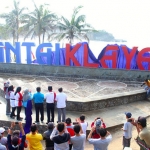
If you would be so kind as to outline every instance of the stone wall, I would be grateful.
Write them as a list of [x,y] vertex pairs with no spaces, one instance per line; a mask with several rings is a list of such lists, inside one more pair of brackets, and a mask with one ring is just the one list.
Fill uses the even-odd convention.
[[101,109],[109,107],[117,106],[126,104],[131,103],[136,101],[145,100],[146,98],[146,93],[143,91],[135,93],[133,93],[129,92],[124,95],[122,93],[120,94],[116,94],[112,97],[106,97],[108,96],[103,97],[99,100],[97,100],[82,102],[68,101],[67,104],[67,110],[72,111],[78,111],[83,112],[95,110]]
[[0,63],[0,72],[3,73],[23,74],[30,75],[41,75],[48,76],[52,75],[59,76],[67,76],[87,78],[100,78],[107,79],[120,80],[125,81],[123,80],[128,80],[132,81],[135,80],[142,81],[147,78],[150,78],[150,76],[149,71],[130,70],[116,69],[112,69],[94,68],[74,67],[60,66],[56,66],[40,65],[36,65],[30,64],[32,65],[24,64],[6,63]]
[[[97,110],[109,107],[117,106],[125,104],[130,103],[137,101],[144,100],[146,98],[146,94],[145,91],[140,91],[138,92],[128,92],[119,94],[115,94],[111,97],[106,95],[107,96],[102,96],[101,99],[97,100],[86,101],[84,102],[69,101],[68,99],[67,104],[66,110],[67,109],[69,111],[75,111],[84,112],[88,111]],[[4,97],[4,93],[2,89],[0,89],[0,96]],[[46,102],[44,105],[46,111]]]

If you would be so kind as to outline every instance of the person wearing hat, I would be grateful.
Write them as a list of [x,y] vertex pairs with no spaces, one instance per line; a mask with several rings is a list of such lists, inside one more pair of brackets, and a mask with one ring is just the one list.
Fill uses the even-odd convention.
[[123,133],[123,148],[128,147],[130,147],[130,143],[132,136],[133,121],[135,119],[131,118],[132,114],[130,112],[126,112],[125,114],[126,118],[127,121],[125,122],[123,128],[122,127]]
[[1,137],[0,142],[1,144],[6,146],[7,148],[7,137],[4,137],[4,135],[5,129],[2,127],[0,127],[0,131]]
[[[6,147],[7,146],[5,146],[0,143],[0,150],[7,150]],[[0,141],[2,137],[2,134],[0,134]]]
[[54,128],[54,123],[53,122],[49,122],[47,128],[48,126],[48,130],[43,133],[43,140],[45,140],[45,144],[46,146],[45,150],[54,150],[54,143],[50,138],[50,136]]
[[96,139],[100,138],[99,132],[97,132],[97,128],[98,130],[101,126],[101,128],[106,128],[106,124],[104,122],[102,118],[99,117],[95,118],[95,119],[91,124],[91,129],[94,125],[96,128],[92,135],[92,138]]
[[137,124],[137,129],[139,136],[140,140],[146,141],[144,142],[146,143],[148,148],[150,148],[150,131],[147,127],[147,121],[145,117],[140,117],[142,116],[138,117]]

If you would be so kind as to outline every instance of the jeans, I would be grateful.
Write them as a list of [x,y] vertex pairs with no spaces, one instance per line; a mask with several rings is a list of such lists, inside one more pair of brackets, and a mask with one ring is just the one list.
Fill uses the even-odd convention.
[[147,91],[147,99],[150,95],[150,87],[146,86],[145,87],[144,89]]
[[39,122],[39,112],[41,115],[41,121],[45,120],[44,119],[44,110],[43,103],[35,103],[36,117],[36,122]]
[[[46,103],[47,109],[47,123],[51,122],[49,121],[54,122],[54,105],[55,107],[54,103]],[[51,114],[51,118],[50,120],[50,116]]]
[[58,108],[58,122],[61,122],[61,115],[62,117],[62,122],[65,122],[66,116],[66,108]]

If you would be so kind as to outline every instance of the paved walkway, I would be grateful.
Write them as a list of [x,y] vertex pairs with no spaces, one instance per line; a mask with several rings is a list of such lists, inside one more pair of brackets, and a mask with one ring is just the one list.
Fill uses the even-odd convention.
[[[149,116],[150,114],[150,102],[148,101],[139,101],[137,102],[136,102],[124,105],[112,107],[107,108],[99,110],[94,111],[84,112],[85,116],[86,116],[86,120],[89,124],[88,130],[89,128],[90,130],[90,125],[93,120],[97,117],[99,117],[99,116],[103,118],[105,123],[106,123],[107,127],[111,127],[116,125],[121,124],[125,122],[125,117],[124,112],[130,112],[132,113],[134,118],[138,118],[138,116]],[[5,115],[5,105],[4,101],[6,101],[1,97],[0,97],[2,105],[1,103],[0,106],[0,120],[6,120],[11,121],[10,117]],[[73,123],[77,117],[78,118],[82,113],[83,112],[77,112],[67,111],[66,113],[66,117],[70,117],[72,120]],[[35,113],[33,110],[33,114],[32,116],[34,122],[35,120]],[[57,110],[55,113],[55,124],[57,120]],[[21,116],[24,117],[24,111],[22,108]],[[46,111],[44,117],[45,117],[44,121],[46,122],[47,120]],[[23,121],[24,123],[24,120]]]
[[[108,128],[116,125],[124,123],[126,121],[125,117],[124,112],[130,112],[132,113],[134,118],[136,118],[139,116],[149,116],[150,114],[150,102],[148,101],[138,101],[140,102],[136,102],[120,106],[112,107],[99,110],[95,111],[87,112],[83,113],[86,115],[86,121],[90,124],[95,118],[99,116],[103,118]],[[110,145],[108,149],[108,150],[112,150],[113,149],[120,150],[122,147],[121,140],[122,142],[122,132],[121,130],[119,131],[113,131],[115,132],[111,134],[113,135],[113,140]],[[1,103],[0,106],[0,120],[12,121],[9,116],[6,116],[5,113],[5,107],[6,107],[4,102],[5,100],[1,97],[0,97],[2,105]],[[76,118],[80,116],[81,112],[75,112],[67,111],[67,117],[73,118],[72,119],[72,121],[75,121],[75,117]],[[86,142],[85,149],[86,150],[92,150],[93,148],[94,147]],[[133,138],[132,144],[134,149],[137,150],[138,150],[138,146],[135,143],[134,139]],[[55,114],[55,123],[57,120],[57,111]],[[35,117],[35,112],[33,110],[33,121]],[[24,116],[24,109],[21,114],[21,116]],[[46,115],[46,111],[45,113],[45,123],[47,118]],[[118,149],[117,149],[116,149],[115,145],[119,145]],[[44,140],[43,142],[43,150],[44,150]],[[137,135],[136,131],[135,130],[135,135]],[[88,129],[90,129],[90,125],[89,125]],[[27,148],[26,150],[28,150]],[[23,121],[24,123],[24,120]]]

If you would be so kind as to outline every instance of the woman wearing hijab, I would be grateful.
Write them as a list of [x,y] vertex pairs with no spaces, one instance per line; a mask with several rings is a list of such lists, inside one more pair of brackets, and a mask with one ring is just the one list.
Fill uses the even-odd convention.
[[24,89],[23,100],[23,106],[25,110],[25,118],[26,120],[27,110],[27,102],[32,99],[32,96],[29,90],[27,88],[25,91]]
[[22,106],[22,101],[23,97],[21,93],[21,87],[17,87],[17,88],[14,95],[15,95],[15,104],[17,108],[17,120],[20,121],[22,120],[22,117],[21,119],[20,114]]
[[24,128],[24,130],[26,134],[30,132],[30,128],[32,123],[32,115],[31,117],[32,113],[32,96],[31,92],[27,89],[24,91],[23,98],[23,105],[25,109],[25,118],[26,122]]

